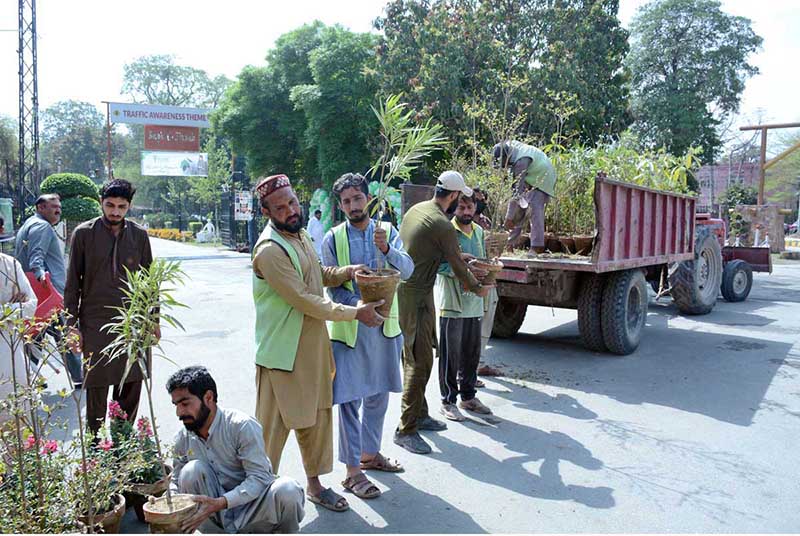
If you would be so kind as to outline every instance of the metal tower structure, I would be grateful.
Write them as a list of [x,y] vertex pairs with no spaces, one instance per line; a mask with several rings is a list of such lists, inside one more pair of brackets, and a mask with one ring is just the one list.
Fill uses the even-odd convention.
[[26,202],[31,202],[33,197],[39,193],[39,139],[37,61],[36,4],[36,0],[18,0],[18,18],[19,94],[19,162],[18,185],[18,215],[21,223]]

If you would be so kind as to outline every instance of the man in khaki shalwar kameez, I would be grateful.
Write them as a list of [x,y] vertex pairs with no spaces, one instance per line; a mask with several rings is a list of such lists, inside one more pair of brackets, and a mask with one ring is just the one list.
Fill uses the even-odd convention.
[[282,452],[290,430],[295,430],[307,478],[307,495],[310,501],[337,512],[350,508],[345,499],[320,483],[319,475],[330,473],[333,468],[332,414],[332,381],[335,369],[331,346],[325,321],[347,321],[356,319],[371,327],[379,325],[384,321],[374,310],[381,302],[352,307],[338,304],[324,297],[323,286],[339,286],[351,279],[362,266],[322,267],[310,237],[302,228],[302,210],[286,175],[275,175],[260,181],[256,189],[264,214],[271,220],[258,240],[253,255],[253,284],[256,313],[256,418],[262,424],[266,452],[277,474]]

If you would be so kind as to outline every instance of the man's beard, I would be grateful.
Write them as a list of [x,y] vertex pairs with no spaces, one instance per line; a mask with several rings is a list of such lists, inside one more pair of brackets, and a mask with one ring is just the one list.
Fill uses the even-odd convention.
[[457,222],[463,225],[470,225],[473,221],[473,216],[456,216]]
[[112,227],[121,225],[124,221],[124,217],[120,218],[119,220],[115,221],[110,220],[104,213],[102,217],[105,224]]
[[352,218],[350,214],[347,214],[347,217],[350,223],[354,224],[358,224],[363,222],[364,220],[368,218],[368,213],[365,211],[361,211],[360,215],[353,217]]
[[448,216],[452,216],[455,212],[458,206],[458,198],[456,198],[449,206],[446,211],[445,211]]
[[205,425],[207,420],[210,415],[210,408],[201,399],[201,406],[200,410],[199,415],[190,422],[185,421],[181,419],[186,429],[192,432],[197,432]]
[[273,219],[272,222],[273,224],[278,230],[290,233],[295,234],[299,233],[303,226],[303,221],[302,217],[298,216],[296,222],[292,224],[286,223],[281,223]]

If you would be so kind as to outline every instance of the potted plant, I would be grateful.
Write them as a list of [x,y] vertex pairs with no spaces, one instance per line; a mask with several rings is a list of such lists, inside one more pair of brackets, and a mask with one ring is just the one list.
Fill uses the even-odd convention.
[[[413,124],[412,119],[415,115],[414,110],[409,110],[406,103],[401,102],[401,94],[390,96],[376,108],[372,108],[380,124],[380,133],[383,147],[382,152],[370,170],[372,176],[380,175],[370,217],[377,216],[378,221],[382,220],[387,206],[391,181],[395,179],[410,180],[411,173],[423,159],[446,142],[440,125],[434,124],[429,120],[420,126]],[[384,304],[376,309],[384,318],[389,316],[396,289],[400,281],[399,271],[383,266],[383,257],[378,253],[376,268],[356,273],[356,280],[364,302],[384,300]]]
[[126,501],[127,507],[133,507],[139,522],[145,522],[143,507],[146,502],[148,496],[160,496],[168,489],[172,467],[167,464],[167,475],[164,476],[153,436],[153,430],[148,418],[143,416],[138,419],[135,425],[128,420],[128,416],[116,401],[111,400],[109,404],[108,411],[110,435],[114,444],[114,452],[118,459],[138,458],[141,462],[138,468],[132,470],[128,478],[123,495]]
[[[162,478],[167,479],[170,473],[158,433],[152,396],[152,379],[150,363],[151,356],[156,350],[157,356],[167,359],[156,336],[156,328],[163,322],[172,327],[182,329],[180,322],[168,312],[172,309],[185,306],[174,299],[173,294],[176,285],[182,282],[184,275],[178,262],[156,259],[149,267],[132,272],[126,268],[126,276],[123,305],[115,309],[119,314],[104,329],[116,336],[106,349],[109,359],[125,359],[126,365],[121,384],[123,384],[130,370],[136,366],[141,370],[148,400],[152,437],[155,447],[155,457],[160,466]],[[173,494],[167,486],[163,497],[151,497],[143,507],[144,517],[152,533],[167,533],[180,532],[180,524],[195,512],[197,505],[188,494]]]

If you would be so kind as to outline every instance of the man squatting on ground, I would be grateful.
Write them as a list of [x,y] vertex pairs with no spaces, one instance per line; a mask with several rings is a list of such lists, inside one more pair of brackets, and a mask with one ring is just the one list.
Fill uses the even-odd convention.
[[[390,314],[381,327],[369,327],[354,321],[333,322],[330,333],[336,370],[333,382],[333,403],[339,405],[339,460],[346,465],[346,478],[341,484],[360,498],[369,499],[379,496],[381,492],[361,470],[370,469],[397,472],[403,470],[400,464],[383,456],[380,452],[382,431],[390,392],[402,392],[400,362],[403,343],[398,317],[398,304],[395,296]],[[413,261],[405,251],[397,230],[388,222],[378,222],[370,218],[366,208],[372,197],[369,193],[367,180],[360,174],[346,173],[333,184],[333,192],[347,220],[327,232],[322,243],[322,265],[332,267],[356,264],[377,268],[377,255],[381,257],[385,266],[398,269],[401,279],[407,279],[414,270]],[[334,302],[355,307],[361,299],[360,290],[353,280],[328,290]]]
[[193,532],[197,529],[222,529],[228,532],[275,532],[294,533],[299,531],[299,524],[304,516],[304,499],[302,487],[293,479],[286,477],[276,477],[265,453],[261,427],[255,419],[238,410],[223,408],[217,405],[218,394],[215,381],[204,366],[191,366],[178,371],[169,378],[166,387],[185,429],[178,432],[175,438],[173,466],[170,487],[173,492],[192,494],[199,507],[195,514],[184,521],[182,528],[184,532]]
[[481,297],[488,296],[491,287],[482,285],[462,258],[456,232],[448,216],[455,211],[460,193],[472,196],[472,189],[467,187],[461,174],[455,171],[445,171],[438,179],[433,199],[419,203],[409,209],[400,226],[400,236],[414,263],[414,271],[409,279],[400,283],[397,295],[399,304],[400,324],[404,339],[403,355],[404,377],[400,423],[394,435],[394,442],[412,453],[426,454],[431,452],[431,448],[418,433],[418,429],[438,431],[446,428],[446,423],[430,418],[425,397],[425,389],[432,370],[436,323],[433,289],[439,267],[442,262],[448,262],[457,278],[470,291]]
[[364,266],[322,267],[310,237],[302,227],[302,209],[286,175],[276,175],[261,180],[256,187],[263,213],[270,221],[257,241],[253,258],[253,291],[256,313],[256,418],[262,425],[266,452],[276,472],[290,430],[295,430],[307,478],[307,494],[310,501],[335,511],[343,511],[349,508],[347,501],[331,489],[322,487],[318,476],[332,472],[333,456],[332,433],[332,380],[335,369],[330,341],[325,321],[359,321],[370,327],[380,326],[384,319],[374,311],[382,302],[354,306],[335,303],[323,296],[323,286],[337,287],[353,279],[355,272]]
[[[465,290],[446,261],[439,266],[438,283],[441,292],[439,342],[439,379],[442,405],[440,412],[448,420],[463,421],[464,417],[456,407],[457,397],[461,396],[460,408],[483,414],[490,414],[491,410],[476,397],[477,370],[481,354],[481,322],[488,299]],[[486,258],[483,229],[473,221],[476,205],[474,197],[461,193],[452,223],[457,232],[458,240],[463,256]]]

